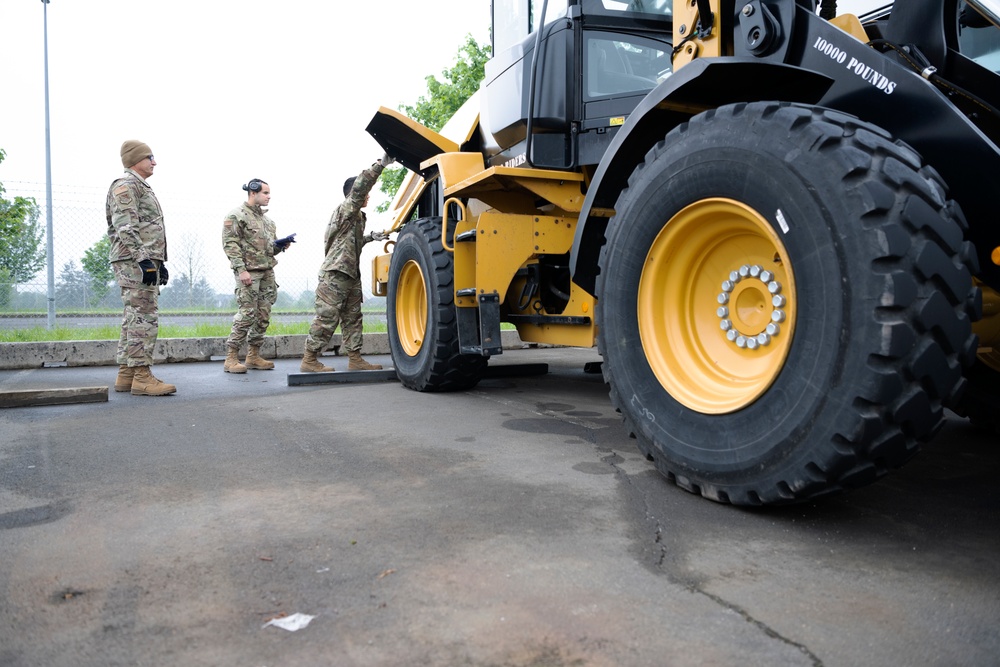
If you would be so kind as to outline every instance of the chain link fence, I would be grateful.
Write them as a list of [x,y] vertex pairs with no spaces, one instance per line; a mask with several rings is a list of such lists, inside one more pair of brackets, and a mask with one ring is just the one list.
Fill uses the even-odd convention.
[[[222,247],[221,234],[223,217],[239,200],[226,207],[156,191],[163,207],[168,246],[169,283],[160,289],[160,312],[235,312],[235,280]],[[54,301],[56,315],[120,313],[122,306],[118,288],[111,274],[94,276],[94,272],[85,270],[84,256],[106,237],[105,191],[92,188],[54,185],[52,206]],[[272,207],[268,214],[277,221],[279,236],[297,232],[296,243],[279,256],[275,271],[279,289],[274,311],[312,314],[318,268],[323,258],[323,234],[330,211],[279,209]],[[0,316],[24,315],[44,317],[48,310],[48,269],[44,267],[28,281],[17,283],[0,279]],[[13,181],[4,183],[7,199],[17,196],[34,198],[40,210],[38,222],[42,234],[39,250],[45,254],[47,243],[45,236],[47,222],[45,184]],[[369,244],[362,257],[361,270],[367,310],[384,304],[384,298],[370,296],[370,260],[378,244]],[[285,219],[301,226],[295,230]]]

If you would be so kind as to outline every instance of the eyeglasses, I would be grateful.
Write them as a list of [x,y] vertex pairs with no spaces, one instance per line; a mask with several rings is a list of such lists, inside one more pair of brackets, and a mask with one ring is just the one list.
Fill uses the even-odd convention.
[[148,155],[147,157],[151,162],[155,161],[155,159],[153,155]]

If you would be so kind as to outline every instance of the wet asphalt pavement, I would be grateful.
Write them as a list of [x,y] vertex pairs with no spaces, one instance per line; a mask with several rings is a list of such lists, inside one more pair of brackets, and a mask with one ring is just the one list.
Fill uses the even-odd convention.
[[[667,484],[626,437],[600,375],[583,372],[585,362],[600,360],[593,350],[533,349],[506,352],[490,364],[549,363],[548,374],[489,378],[473,390],[449,395],[418,394],[391,382],[288,387],[298,359],[280,359],[276,370],[229,376],[220,362],[156,365],[156,376],[179,387],[170,398],[135,397],[111,391],[107,403],[0,409],[0,665],[7,667],[146,665],[459,665],[488,667],[790,665],[995,665],[1000,663],[1000,445],[995,438],[954,417],[913,462],[870,487],[819,502],[770,510],[743,510],[712,503]],[[72,367],[0,372],[0,390],[113,386],[114,367]],[[295,632],[266,623],[298,612],[314,618]]]

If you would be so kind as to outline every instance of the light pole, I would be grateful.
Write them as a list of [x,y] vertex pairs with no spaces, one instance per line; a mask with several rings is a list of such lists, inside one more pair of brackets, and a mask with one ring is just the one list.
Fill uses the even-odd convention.
[[41,0],[43,4],[44,58],[45,119],[46,184],[46,206],[47,230],[46,234],[47,268],[47,329],[52,330],[55,326],[55,300],[54,267],[53,221],[52,208],[51,163],[49,109],[48,57],[47,22],[47,6],[50,0]]

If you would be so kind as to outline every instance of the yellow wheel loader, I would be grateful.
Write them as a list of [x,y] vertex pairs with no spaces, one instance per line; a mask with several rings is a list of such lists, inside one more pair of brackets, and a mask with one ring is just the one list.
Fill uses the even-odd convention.
[[1000,6],[996,0],[908,0],[860,16],[839,13],[831,0],[493,0],[493,54],[480,89],[438,134],[385,107],[376,112],[367,131],[410,172],[392,205],[394,239],[373,263],[375,294],[386,296],[392,360],[402,384],[417,391],[457,391],[476,385],[493,355],[501,354],[501,323],[511,323],[523,341],[598,348],[612,402],[641,450],[671,482],[713,500],[741,505],[792,503],[869,483],[908,460],[940,428],[948,407],[994,429],[1000,404],[1000,208],[995,204],[1000,178]]

